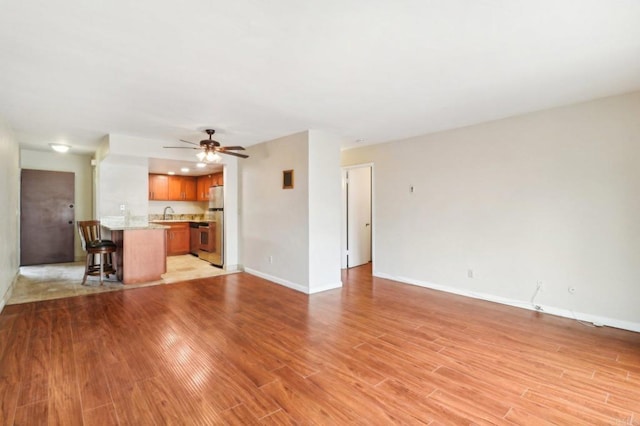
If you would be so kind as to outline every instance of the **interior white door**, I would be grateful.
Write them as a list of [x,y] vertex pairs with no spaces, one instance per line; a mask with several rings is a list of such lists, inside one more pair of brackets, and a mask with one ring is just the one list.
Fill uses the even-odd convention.
[[351,168],[347,170],[346,196],[347,212],[347,267],[353,267],[365,264],[371,261],[371,231],[372,227],[371,220],[371,166],[362,166],[364,167]]

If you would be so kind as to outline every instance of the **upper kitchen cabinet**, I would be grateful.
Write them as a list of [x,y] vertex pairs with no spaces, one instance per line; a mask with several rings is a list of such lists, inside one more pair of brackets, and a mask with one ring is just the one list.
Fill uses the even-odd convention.
[[184,186],[184,191],[186,199],[190,201],[196,201],[197,199],[197,178],[195,177],[190,177],[185,181]]
[[169,176],[165,175],[155,174],[149,174],[149,200],[169,200]]
[[209,188],[213,186],[223,186],[223,172],[200,176],[197,179],[197,201],[209,201]]
[[196,201],[196,189],[197,187],[196,178],[187,176],[169,176],[168,183],[169,200],[174,201]]
[[221,172],[217,173],[216,172],[213,176],[213,186],[222,186],[224,185],[223,178],[223,173]]
[[149,200],[176,201],[197,201],[197,185],[195,177],[181,176],[172,176],[157,174],[149,174]]
[[213,186],[212,179],[212,175],[205,175],[197,177],[197,201],[209,201],[209,187]]

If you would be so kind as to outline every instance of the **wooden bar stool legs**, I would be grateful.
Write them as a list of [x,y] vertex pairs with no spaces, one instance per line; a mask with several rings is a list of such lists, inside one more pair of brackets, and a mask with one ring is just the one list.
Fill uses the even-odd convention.
[[77,224],[83,248],[87,254],[85,269],[82,285],[86,285],[86,280],[89,275],[93,276],[98,275],[100,280],[100,285],[103,285],[103,279],[105,275],[108,278],[110,274],[116,274],[115,264],[113,258],[116,251],[116,245],[112,240],[101,240],[100,221],[78,221]]
[[[98,249],[88,250],[87,255],[84,275],[83,278],[82,285],[86,285],[86,280],[89,275],[93,276],[98,275],[100,280],[100,285],[103,285],[103,276],[109,278],[109,275],[116,273],[115,264],[113,260],[113,256],[115,253],[115,243],[112,248],[111,246],[105,247],[101,247]],[[100,242],[105,244],[105,239]]]

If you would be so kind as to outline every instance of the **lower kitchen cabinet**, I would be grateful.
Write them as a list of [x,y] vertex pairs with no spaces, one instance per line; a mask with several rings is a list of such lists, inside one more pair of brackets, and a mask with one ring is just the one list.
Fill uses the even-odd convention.
[[162,224],[170,227],[167,231],[167,256],[187,254],[190,252],[190,245],[189,222],[163,222]]

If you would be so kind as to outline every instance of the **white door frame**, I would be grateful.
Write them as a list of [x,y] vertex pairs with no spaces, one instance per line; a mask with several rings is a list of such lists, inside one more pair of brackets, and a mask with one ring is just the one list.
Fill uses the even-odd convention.
[[366,167],[371,167],[371,242],[371,261],[374,266],[375,264],[375,255],[376,251],[375,234],[376,219],[375,206],[375,168],[374,163],[362,163],[353,165],[341,167],[341,186],[342,184],[341,194],[341,268],[345,269],[347,264],[346,253],[347,232],[346,231],[347,218],[346,187],[346,183],[344,177],[346,172],[351,169]]

